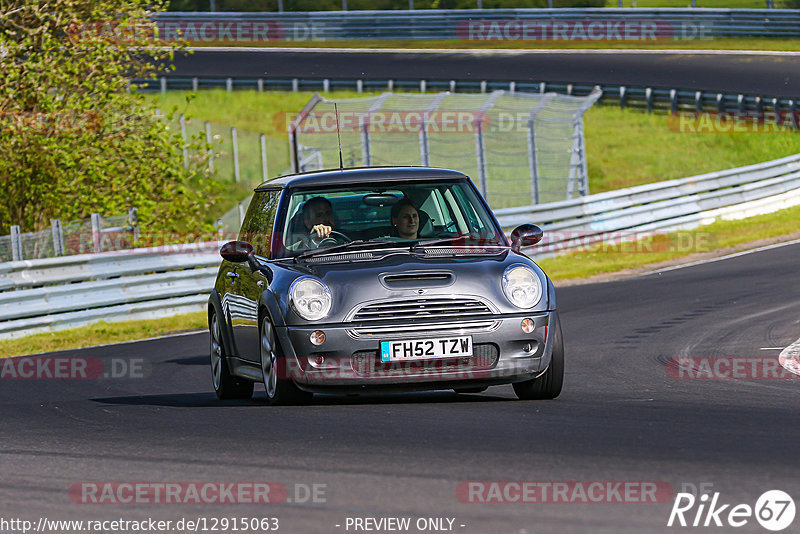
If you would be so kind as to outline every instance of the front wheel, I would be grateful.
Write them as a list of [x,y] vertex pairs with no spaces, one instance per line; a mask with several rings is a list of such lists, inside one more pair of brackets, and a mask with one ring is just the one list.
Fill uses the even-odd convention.
[[220,326],[216,312],[212,311],[209,321],[210,335],[210,359],[212,375],[212,384],[218,399],[248,399],[252,397],[254,385],[252,381],[239,378],[230,373],[225,355]]
[[268,404],[273,405],[283,405],[304,404],[310,402],[313,394],[299,389],[294,383],[288,373],[285,358],[281,355],[273,327],[268,317],[263,317],[260,332],[261,337],[260,350],[262,373]]
[[564,349],[563,340],[560,322],[556,315],[556,321],[552,328],[554,338],[552,356],[550,364],[546,372],[537,378],[513,384],[513,388],[518,398],[522,400],[553,399],[557,397],[560,393],[562,388],[564,371]]

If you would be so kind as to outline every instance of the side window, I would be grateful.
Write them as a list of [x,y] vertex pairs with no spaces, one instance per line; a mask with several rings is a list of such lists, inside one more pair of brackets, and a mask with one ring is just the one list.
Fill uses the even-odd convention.
[[256,192],[251,201],[241,229],[239,239],[253,244],[255,255],[269,257],[270,245],[274,222],[280,196],[280,191],[273,191]]

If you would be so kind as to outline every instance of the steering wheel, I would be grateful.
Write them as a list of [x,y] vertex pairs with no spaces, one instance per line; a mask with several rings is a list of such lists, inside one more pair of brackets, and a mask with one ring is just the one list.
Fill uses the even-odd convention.
[[323,238],[319,239],[316,234],[312,234],[307,238],[308,242],[316,248],[338,244],[352,241],[351,238],[340,232],[332,230],[329,235]]

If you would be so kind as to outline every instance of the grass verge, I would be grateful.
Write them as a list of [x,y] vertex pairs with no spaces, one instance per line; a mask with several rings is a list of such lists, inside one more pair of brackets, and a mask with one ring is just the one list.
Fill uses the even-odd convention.
[[0,340],[0,357],[13,356],[65,350],[151,338],[167,334],[207,328],[207,315],[204,311],[165,318],[108,323],[102,322],[82,327],[38,334],[12,339]]

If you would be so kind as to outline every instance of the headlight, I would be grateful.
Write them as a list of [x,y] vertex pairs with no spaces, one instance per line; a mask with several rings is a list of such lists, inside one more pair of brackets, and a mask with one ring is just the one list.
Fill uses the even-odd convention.
[[525,309],[533,308],[540,300],[542,293],[542,287],[539,278],[533,270],[526,266],[520,265],[512,265],[503,273],[502,284],[503,290],[507,298],[514,306]]
[[290,287],[289,293],[291,303],[296,312],[303,318],[310,321],[318,320],[327,316],[331,308],[332,300],[331,292],[325,284],[315,278],[307,277],[301,277],[294,281]]

